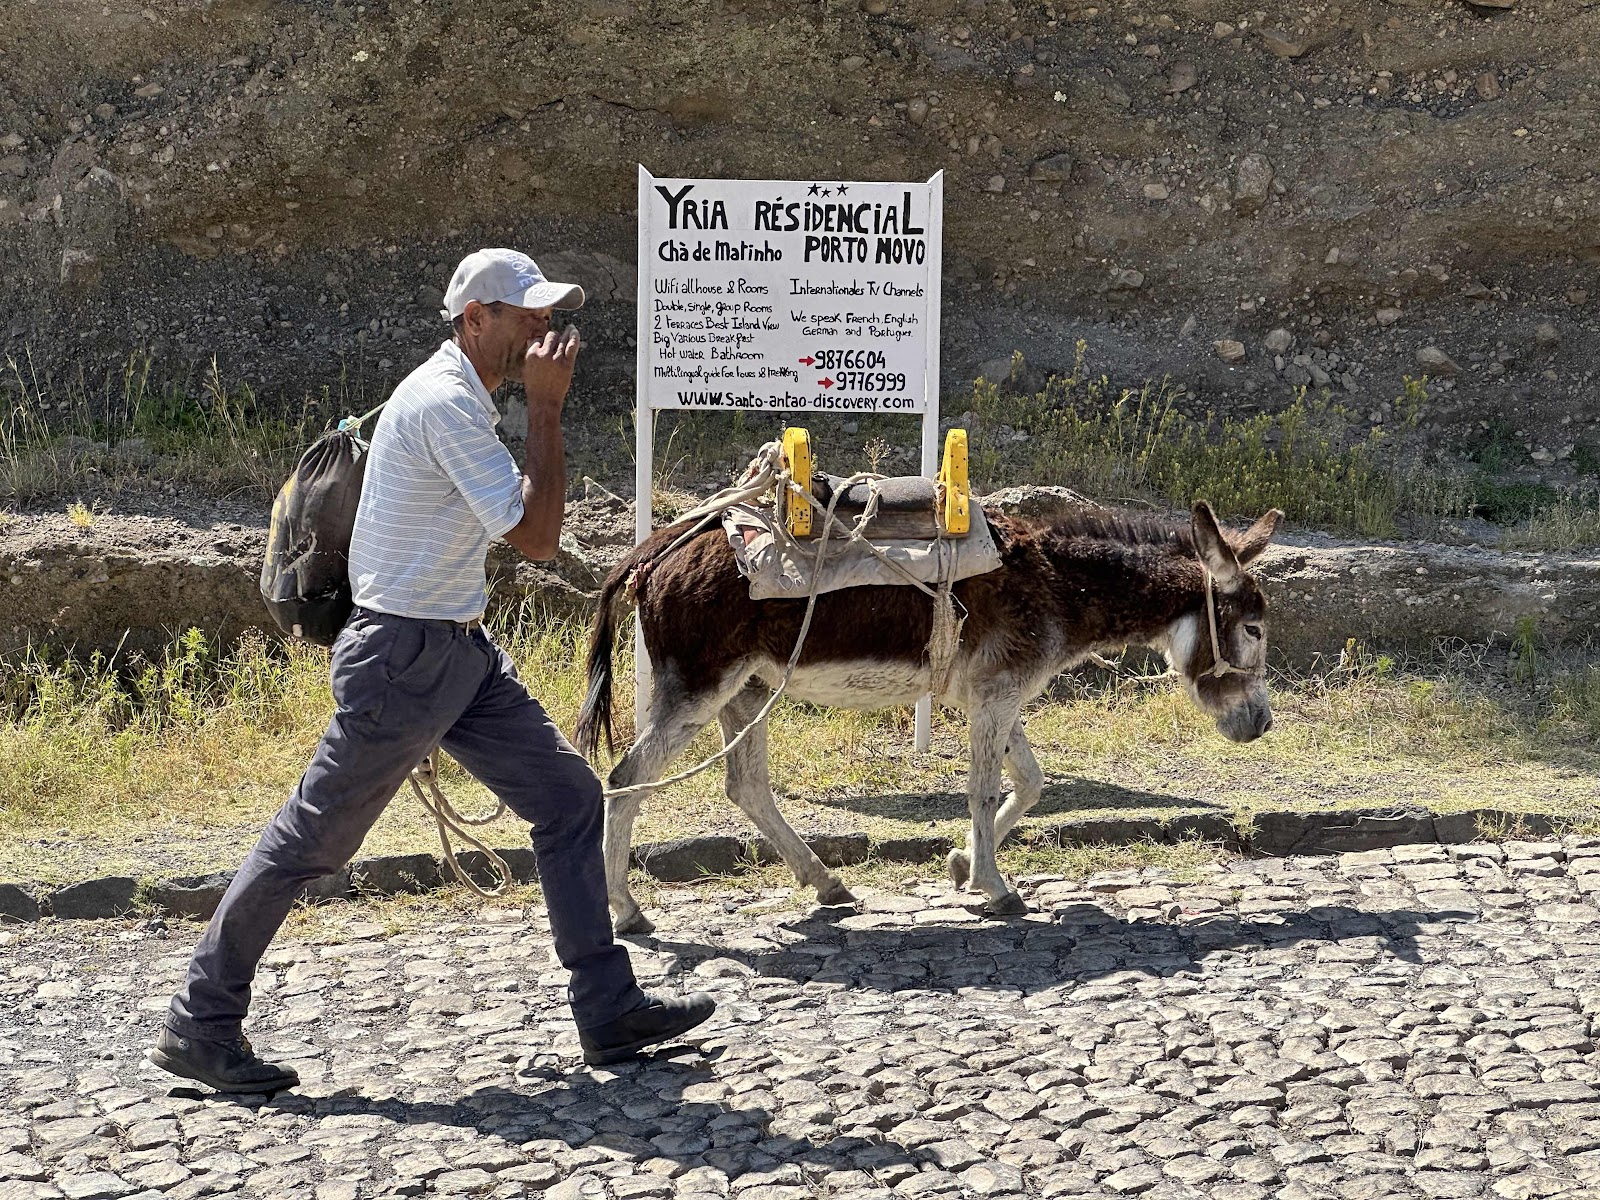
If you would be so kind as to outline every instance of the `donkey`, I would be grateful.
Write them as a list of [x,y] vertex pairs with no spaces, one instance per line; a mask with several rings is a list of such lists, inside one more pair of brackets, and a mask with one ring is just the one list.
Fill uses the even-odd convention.
[[[965,848],[952,851],[946,864],[954,883],[982,891],[986,912],[1000,916],[1027,910],[996,867],[996,847],[1041,795],[1044,777],[1025,736],[1020,710],[1058,674],[1097,652],[1139,643],[1163,654],[1193,701],[1229,740],[1249,743],[1269,730],[1273,721],[1266,685],[1266,598],[1247,568],[1267,546],[1283,515],[1272,509],[1242,533],[1223,530],[1203,500],[1187,525],[1121,510],[1077,508],[1051,521],[989,517],[1001,553],[1001,568],[956,584],[952,591],[969,616],[939,701],[965,711],[970,721],[969,830]],[[801,625],[805,602],[793,599],[753,601],[722,529],[714,528],[663,554],[686,525],[659,530],[622,559],[603,584],[588,653],[588,692],[575,733],[579,749],[594,758],[601,735],[612,748],[612,652],[630,581],[654,675],[653,693],[637,739],[609,776],[613,789],[655,781],[712,718],[719,719],[725,743],[751,722],[780,681]],[[931,686],[926,650],[933,622],[933,600],[914,587],[854,587],[818,596],[815,617],[786,694],[812,703],[865,709],[912,703]],[[764,724],[752,731],[726,759],[726,792],[771,842],[801,884],[814,886],[821,905],[853,904],[856,898],[795,833],[773,803]],[[608,798],[604,842],[609,899],[618,933],[649,933],[653,928],[627,887],[631,835],[644,793]],[[1001,801],[1002,764],[1015,789]]]

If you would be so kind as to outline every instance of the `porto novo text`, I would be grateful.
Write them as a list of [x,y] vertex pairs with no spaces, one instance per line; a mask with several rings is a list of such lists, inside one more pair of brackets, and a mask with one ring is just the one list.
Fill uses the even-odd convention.
[[[874,237],[830,234],[806,234],[802,249],[802,262],[865,264],[924,264],[927,260],[927,244],[925,238],[899,235]],[[783,260],[784,250],[763,239],[759,245],[749,241],[735,242],[720,240],[709,243],[669,239],[658,243],[657,258],[665,262],[774,262]]]

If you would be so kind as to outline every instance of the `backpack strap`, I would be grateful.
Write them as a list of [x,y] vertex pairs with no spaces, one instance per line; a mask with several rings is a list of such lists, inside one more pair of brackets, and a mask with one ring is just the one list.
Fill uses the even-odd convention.
[[377,415],[386,404],[386,400],[368,412],[359,417],[352,416],[341,419],[337,427],[338,431],[351,433],[358,442],[365,442],[360,433],[362,426],[369,420]]

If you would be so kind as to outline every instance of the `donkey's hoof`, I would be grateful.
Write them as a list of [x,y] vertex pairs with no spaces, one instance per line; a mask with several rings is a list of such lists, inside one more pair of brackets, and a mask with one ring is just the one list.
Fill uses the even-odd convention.
[[630,915],[617,919],[614,924],[615,934],[619,936],[646,935],[653,933],[655,928],[653,922],[640,910],[636,908]]
[[1015,892],[1008,892],[999,897],[988,901],[982,906],[985,913],[992,916],[1017,916],[1027,914],[1030,910],[1019,894]]
[[957,888],[965,888],[970,878],[970,858],[965,850],[957,849],[951,851],[947,857],[947,871],[952,881]]
[[817,896],[817,904],[822,907],[838,907],[855,905],[859,899],[840,881],[836,879],[830,884],[818,889]]

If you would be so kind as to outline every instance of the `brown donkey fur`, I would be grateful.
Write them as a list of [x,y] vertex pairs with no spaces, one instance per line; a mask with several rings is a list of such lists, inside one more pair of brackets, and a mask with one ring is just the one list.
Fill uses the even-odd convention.
[[[970,719],[969,805],[972,823],[966,846],[949,856],[952,878],[981,890],[992,913],[1023,909],[996,867],[995,848],[1040,796],[1044,779],[1026,739],[1019,711],[1059,673],[1095,652],[1137,643],[1163,653],[1193,700],[1232,741],[1252,741],[1272,725],[1265,679],[1267,599],[1246,568],[1268,544],[1283,514],[1273,509],[1244,532],[1224,532],[1202,501],[1186,526],[1123,511],[1079,509],[1051,522],[990,518],[1003,557],[1000,569],[956,584],[953,591],[968,615],[942,702],[965,711]],[[658,531],[628,555],[604,582],[588,657],[589,692],[577,725],[577,745],[592,757],[602,736],[611,745],[612,650],[631,578],[654,677],[651,701],[635,743],[610,773],[616,789],[657,779],[709,721],[719,719],[725,741],[749,724],[779,682],[800,629],[806,603],[800,600],[752,600],[723,531],[715,527],[665,555],[680,526]],[[796,699],[855,709],[911,703],[930,687],[926,648],[932,624],[932,600],[914,587],[850,588],[820,596],[803,652],[786,694]],[[726,792],[776,848],[801,883],[815,886],[822,904],[848,904],[855,898],[790,828],[771,800],[765,725],[752,731],[726,760]],[[610,902],[619,932],[648,932],[651,927],[627,887],[632,828],[644,793],[608,799],[604,840]],[[1207,605],[1214,611],[1221,666],[1213,650]],[[1015,789],[1001,801],[1002,765]]]

